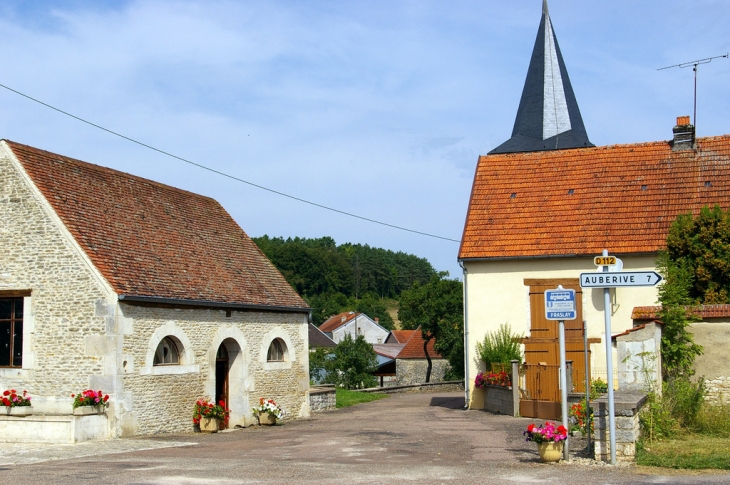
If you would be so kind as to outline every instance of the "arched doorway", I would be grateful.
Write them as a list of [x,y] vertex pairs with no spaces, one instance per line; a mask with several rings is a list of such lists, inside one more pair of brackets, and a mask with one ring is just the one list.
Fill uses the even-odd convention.
[[230,365],[228,352],[225,343],[221,343],[216,354],[216,363],[215,382],[216,380],[215,398],[216,402],[224,401],[226,408],[229,408],[229,373]]

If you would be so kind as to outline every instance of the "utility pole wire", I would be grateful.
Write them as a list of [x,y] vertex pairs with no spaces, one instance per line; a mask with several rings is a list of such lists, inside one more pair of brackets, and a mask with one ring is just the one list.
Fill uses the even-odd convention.
[[438,239],[460,243],[460,240],[449,238],[415,230],[365,217],[314,202],[278,191],[240,178],[200,164],[147,144],[89,121],[53,106],[0,83],[0,87],[76,120],[138,145],[183,162],[222,176],[257,188],[278,195],[326,210],[365,221],[399,230],[417,234]]

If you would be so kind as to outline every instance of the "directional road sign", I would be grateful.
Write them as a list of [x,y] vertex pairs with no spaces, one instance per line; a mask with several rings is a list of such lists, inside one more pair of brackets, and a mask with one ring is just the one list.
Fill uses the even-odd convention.
[[577,318],[575,299],[575,290],[559,288],[545,291],[545,308],[547,320],[573,320]]
[[600,273],[596,272],[592,273],[580,273],[580,286],[584,288],[605,288],[626,287],[649,286],[655,286],[662,281],[662,276],[654,271],[640,271],[636,272],[628,272]]

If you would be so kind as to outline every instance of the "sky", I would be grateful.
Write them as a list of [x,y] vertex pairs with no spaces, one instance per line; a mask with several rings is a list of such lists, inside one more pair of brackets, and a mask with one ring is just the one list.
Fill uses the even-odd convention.
[[[510,137],[542,11],[542,0],[445,2],[440,0],[392,1],[196,1],[4,0],[0,5],[0,84],[131,139],[251,183],[352,214],[440,237],[431,237],[376,224],[293,200],[188,164],[76,120],[4,88],[0,88],[0,137],[127,172],[217,199],[250,236],[313,237],[331,236],[338,243],[358,243],[424,256],[439,270],[461,277],[457,256],[477,159]],[[590,140],[597,146],[671,139],[676,116],[693,115],[693,68],[657,69],[730,52],[730,3],[725,0],[615,0],[611,2],[551,0],[550,15]],[[730,134],[730,59],[717,59],[698,67],[697,136]]]

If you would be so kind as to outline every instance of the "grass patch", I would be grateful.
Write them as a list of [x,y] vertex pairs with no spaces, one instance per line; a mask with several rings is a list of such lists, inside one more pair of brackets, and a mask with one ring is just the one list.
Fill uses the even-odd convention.
[[645,441],[637,451],[637,464],[641,465],[680,469],[713,469],[730,470],[730,438],[693,434],[685,434],[680,438],[649,442]]
[[373,393],[367,393],[344,389],[338,387],[336,390],[336,407],[340,408],[373,401],[389,397],[387,394]]

